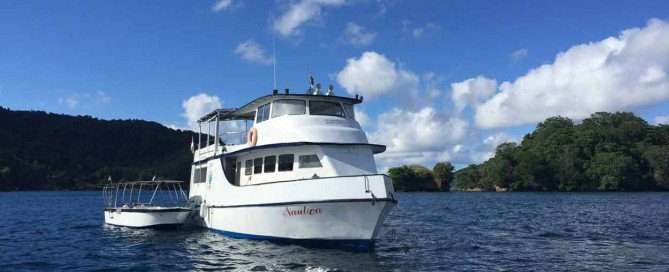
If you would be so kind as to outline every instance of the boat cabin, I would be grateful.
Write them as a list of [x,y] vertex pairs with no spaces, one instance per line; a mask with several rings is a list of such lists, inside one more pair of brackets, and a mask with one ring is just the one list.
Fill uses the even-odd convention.
[[385,146],[370,144],[355,117],[354,106],[362,102],[363,98],[357,95],[353,98],[331,95],[322,95],[318,92],[303,94],[292,94],[287,90],[282,93],[275,90],[272,94],[258,98],[239,108],[216,110],[199,119],[199,136],[194,144],[194,159],[191,182],[191,188],[197,188],[199,184],[211,182],[210,168],[213,161],[220,162],[223,166],[224,175],[231,184],[238,186],[254,185],[291,180],[324,178],[342,176],[376,174],[376,166],[372,155],[385,151]]

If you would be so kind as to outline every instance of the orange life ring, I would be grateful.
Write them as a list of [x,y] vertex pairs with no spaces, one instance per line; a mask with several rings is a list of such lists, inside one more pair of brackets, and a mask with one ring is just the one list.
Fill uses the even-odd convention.
[[247,144],[250,146],[255,146],[257,142],[258,134],[257,129],[254,127],[253,127],[248,131],[247,136]]

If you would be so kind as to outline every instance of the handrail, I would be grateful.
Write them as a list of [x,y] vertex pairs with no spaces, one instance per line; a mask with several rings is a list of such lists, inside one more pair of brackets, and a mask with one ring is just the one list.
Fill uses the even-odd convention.
[[231,183],[230,184],[234,186],[240,187],[251,186],[255,186],[271,184],[277,183],[292,182],[308,180],[320,180],[327,179],[342,178],[361,177],[365,177],[365,178],[373,176],[384,176],[389,177],[388,175],[384,174],[360,174],[362,175],[358,175],[336,176],[325,177],[313,178],[305,178],[289,180],[274,181],[270,182],[252,184],[240,185],[235,185]]
[[[130,207],[141,205],[153,205],[159,191],[163,191],[167,194],[164,197],[158,198],[159,202],[172,203],[177,203],[186,202],[188,198],[181,185],[184,181],[167,180],[162,181],[143,181],[125,182],[111,183],[106,185],[102,188],[105,207],[110,208],[116,208],[122,205],[126,205]],[[156,185],[149,200],[147,194],[142,195],[142,190],[145,186],[152,187],[149,185]],[[126,198],[126,191],[130,192]],[[137,190],[133,187],[137,185]],[[126,189],[130,185],[130,190]],[[119,193],[122,196],[119,198]]]

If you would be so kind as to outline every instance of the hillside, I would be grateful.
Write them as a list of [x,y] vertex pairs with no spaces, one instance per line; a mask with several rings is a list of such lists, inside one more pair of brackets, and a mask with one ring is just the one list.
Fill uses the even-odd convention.
[[520,144],[506,143],[497,147],[494,157],[479,165],[471,165],[458,171],[455,176],[455,185],[460,190],[491,190],[500,189],[514,191],[632,191],[669,190],[669,125],[652,125],[631,113],[624,112],[614,113],[599,112],[577,124],[568,118],[560,117],[552,117],[539,124],[535,130],[525,136]]
[[157,123],[138,120],[102,120],[87,116],[72,116],[34,111],[14,111],[0,107],[0,191],[13,190],[40,190],[85,189],[97,188],[110,175],[115,180],[149,179],[155,175],[166,178],[187,180],[192,156],[189,149],[192,133],[184,131],[169,129]]

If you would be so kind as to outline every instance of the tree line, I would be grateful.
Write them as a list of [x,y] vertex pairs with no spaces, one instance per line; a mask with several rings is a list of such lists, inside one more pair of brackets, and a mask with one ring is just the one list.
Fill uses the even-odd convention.
[[[669,125],[652,125],[630,112],[618,112],[614,113],[598,112],[576,124],[573,120],[563,117],[551,117],[538,124],[534,131],[524,136],[520,144],[512,143],[505,143],[498,146],[493,157],[480,164],[472,164],[455,172],[453,187],[459,190],[475,190],[492,191],[497,190],[520,191],[646,191],[669,190]],[[402,181],[395,183],[398,190],[406,188]],[[389,173],[395,180],[398,176],[393,174],[398,168],[393,168]],[[422,183],[420,176],[415,182]]]
[[629,112],[619,112],[615,113],[597,112],[577,125],[570,118],[560,117],[552,117],[539,124],[533,132],[524,136],[520,144],[506,143],[497,147],[494,157],[479,165],[471,165],[457,172],[456,177],[456,187],[464,189],[479,188],[485,190],[492,190],[496,187],[506,188],[512,191],[634,191],[665,190],[669,189],[669,125],[651,125],[642,119]]
[[439,162],[434,165],[433,169],[429,169],[419,165],[406,165],[389,169],[388,173],[392,180],[396,191],[412,192],[421,191],[449,191],[454,178],[454,166],[449,162]]
[[192,155],[189,149],[191,138],[195,135],[191,132],[170,129],[158,123],[139,120],[102,120],[87,116],[72,116],[35,111],[14,111],[0,107],[0,191],[19,190],[95,189],[110,176],[115,180],[135,180],[150,179],[154,176],[173,179],[188,180]]

